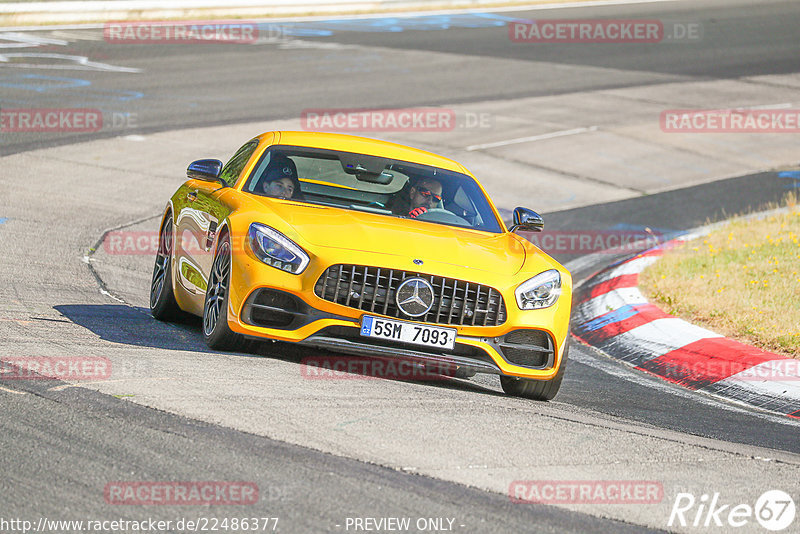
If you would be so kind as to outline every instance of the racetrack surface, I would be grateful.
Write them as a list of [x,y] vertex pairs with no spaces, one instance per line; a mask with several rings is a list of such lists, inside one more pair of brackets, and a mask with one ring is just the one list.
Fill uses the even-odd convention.
[[[67,519],[250,515],[234,507],[124,507],[105,504],[102,488],[116,480],[249,480],[261,490],[256,516],[275,515],[283,532],[344,531],[346,517],[450,517],[461,532],[561,531],[590,532],[665,528],[677,492],[720,493],[725,503],[753,503],[766,490],[779,489],[800,497],[800,423],[694,394],[631,370],[575,343],[560,395],[551,403],[536,403],[503,396],[495,376],[431,383],[375,379],[310,380],[302,374],[301,358],[317,353],[266,343],[243,353],[215,353],[204,348],[197,323],[163,324],[150,319],[146,308],[152,255],[90,251],[108,229],[155,232],[165,200],[180,183],[187,162],[205,156],[226,158],[250,136],[272,128],[299,128],[296,118],[306,108],[450,106],[461,118],[471,113],[492,118],[492,127],[420,134],[396,132],[377,135],[452,155],[476,172],[506,215],[518,202],[544,212],[546,228],[568,231],[615,227],[683,230],[779,200],[793,184],[767,169],[798,163],[791,135],[715,137],[710,141],[674,140],[646,126],[664,108],[781,104],[796,101],[799,10],[793,2],[671,2],[441,19],[296,24],[297,37],[245,47],[229,45],[122,46],[105,43],[97,29],[65,29],[30,33],[58,41],[43,50],[140,71],[55,69],[52,58],[38,58],[39,68],[22,67],[20,58],[1,66],[2,107],[98,107],[106,117],[134,117],[136,122],[90,134],[3,133],[0,199],[1,353],[8,356],[101,356],[112,360],[111,380],[73,385],[42,381],[2,381],[3,449],[22,452],[3,456],[0,509],[4,517]],[[703,23],[700,42],[656,45],[511,45],[504,23],[513,18],[542,18],[649,18]],[[570,504],[559,507],[511,503],[506,492],[514,480],[590,480],[658,480],[665,490],[662,503],[649,505]],[[473,145],[595,125],[601,128],[574,136],[470,150]],[[562,254],[577,281],[618,258]],[[754,520],[741,531],[761,531]]]

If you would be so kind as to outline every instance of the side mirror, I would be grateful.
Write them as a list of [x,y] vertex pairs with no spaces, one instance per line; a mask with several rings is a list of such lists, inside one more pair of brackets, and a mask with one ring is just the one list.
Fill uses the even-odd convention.
[[208,181],[223,181],[219,179],[223,165],[221,161],[216,159],[203,159],[192,162],[187,169],[187,178]]
[[543,231],[544,224],[543,219],[538,213],[523,207],[517,207],[513,212],[513,224],[509,231],[513,232],[518,231],[539,232]]

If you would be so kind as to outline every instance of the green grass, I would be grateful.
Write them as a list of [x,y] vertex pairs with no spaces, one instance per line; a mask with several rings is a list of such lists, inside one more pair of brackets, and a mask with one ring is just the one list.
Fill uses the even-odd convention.
[[760,219],[735,219],[706,237],[685,244],[665,253],[664,257],[641,274],[640,287],[647,297],[671,314],[705,326],[722,334],[786,356],[800,358],[800,208],[792,195],[785,201],[790,211]]

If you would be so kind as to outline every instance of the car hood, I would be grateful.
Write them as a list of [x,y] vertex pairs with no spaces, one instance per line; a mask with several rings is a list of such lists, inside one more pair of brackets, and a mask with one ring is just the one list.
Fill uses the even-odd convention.
[[517,273],[525,262],[526,256],[536,252],[544,256],[538,249],[528,247],[512,233],[495,234],[433,223],[393,217],[363,212],[288,202],[273,202],[266,200],[274,212],[296,232],[296,236],[288,235],[315,246],[358,251],[421,259],[427,266],[433,262],[500,274],[511,275]]

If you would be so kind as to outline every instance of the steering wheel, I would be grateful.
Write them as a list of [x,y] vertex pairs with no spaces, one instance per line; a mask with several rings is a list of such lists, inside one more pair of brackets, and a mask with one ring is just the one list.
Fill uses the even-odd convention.
[[430,208],[425,212],[416,217],[419,220],[429,221],[450,224],[454,224],[466,226],[472,226],[468,221],[446,209],[440,208]]

